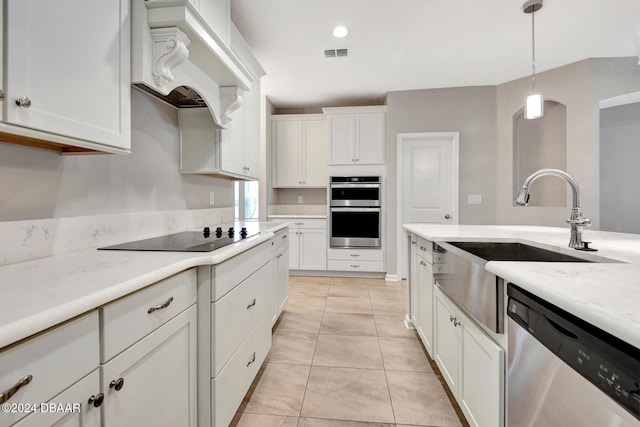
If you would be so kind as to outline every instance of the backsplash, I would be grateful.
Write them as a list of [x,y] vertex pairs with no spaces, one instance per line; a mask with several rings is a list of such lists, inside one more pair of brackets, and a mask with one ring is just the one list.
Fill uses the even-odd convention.
[[0,265],[8,264],[131,241],[234,221],[234,207],[222,208],[167,211],[163,212],[148,212],[59,218],[0,222],[0,234],[2,241],[0,248]]
[[268,205],[268,215],[282,215],[286,214],[289,215],[297,214],[316,215],[327,215],[327,204],[319,205],[315,205],[293,204],[289,205],[281,204],[279,205]]

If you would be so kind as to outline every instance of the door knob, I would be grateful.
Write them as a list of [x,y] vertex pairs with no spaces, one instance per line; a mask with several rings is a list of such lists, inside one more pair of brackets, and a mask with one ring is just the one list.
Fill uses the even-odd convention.
[[444,218],[448,220],[449,219],[451,218],[451,215],[449,214],[445,214]]

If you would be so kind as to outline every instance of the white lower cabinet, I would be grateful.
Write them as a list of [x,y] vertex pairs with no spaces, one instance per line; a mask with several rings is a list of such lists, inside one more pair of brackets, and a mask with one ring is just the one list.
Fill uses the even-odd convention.
[[485,427],[504,426],[504,350],[490,338],[436,286],[435,301],[434,359],[471,426]]
[[418,264],[417,271],[419,300],[417,305],[418,313],[416,328],[429,354],[433,356],[433,291],[434,287],[433,274],[433,266],[423,258],[418,257]]
[[103,406],[103,426],[141,426],[145,425],[196,426],[196,392],[195,388],[196,374],[196,307],[192,306],[146,337],[102,366],[102,387],[105,398]]
[[108,304],[100,309],[100,321],[102,341],[101,376],[101,387],[104,398],[102,409],[103,426],[165,425],[196,426],[196,420],[196,272],[192,269],[177,274],[139,291]]
[[327,243],[326,220],[322,219],[291,219],[289,249],[289,268],[292,270],[327,270]]
[[333,271],[371,272],[385,272],[384,268],[383,253],[382,249],[354,249],[330,248],[328,251],[327,269]]
[[280,314],[284,309],[288,300],[289,292],[289,249],[287,247],[276,256],[276,303],[277,308],[273,322],[274,324]]
[[92,402],[96,402],[96,397],[100,388],[100,376],[97,368],[91,373],[46,403],[43,408],[14,425],[17,427],[40,427],[45,426],[68,427],[99,427],[101,424],[100,408],[94,406]]

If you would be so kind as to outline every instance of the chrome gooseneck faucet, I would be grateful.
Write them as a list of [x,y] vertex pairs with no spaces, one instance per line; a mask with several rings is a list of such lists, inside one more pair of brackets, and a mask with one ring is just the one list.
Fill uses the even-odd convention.
[[591,225],[591,220],[582,216],[581,200],[579,187],[577,183],[570,175],[563,171],[556,169],[542,169],[533,173],[528,177],[525,180],[514,201],[517,206],[527,206],[530,197],[529,190],[530,185],[538,178],[544,176],[556,176],[562,178],[571,186],[573,199],[573,204],[570,218],[565,221],[570,224],[571,230],[571,236],[568,246],[580,250],[586,250],[591,251],[596,250],[588,247],[588,242],[582,242],[582,234],[583,228]]

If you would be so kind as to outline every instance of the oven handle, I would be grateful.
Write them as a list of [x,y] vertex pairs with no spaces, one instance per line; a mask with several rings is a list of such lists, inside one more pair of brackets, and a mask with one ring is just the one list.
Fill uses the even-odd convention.
[[382,184],[378,183],[373,183],[375,184],[331,184],[331,188],[380,188]]
[[340,208],[332,207],[330,208],[331,212],[378,212],[382,209],[379,207],[367,207],[363,208],[357,207],[342,207]]

